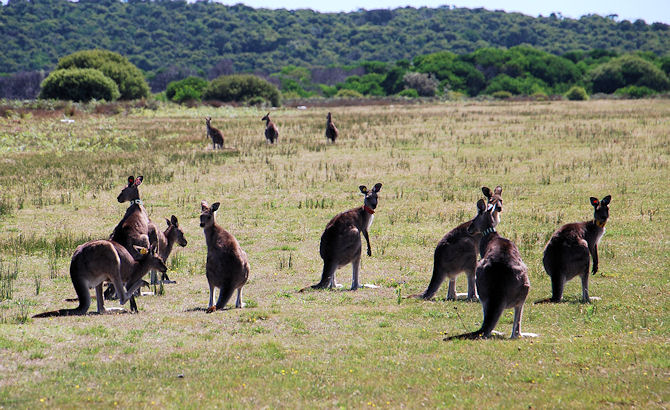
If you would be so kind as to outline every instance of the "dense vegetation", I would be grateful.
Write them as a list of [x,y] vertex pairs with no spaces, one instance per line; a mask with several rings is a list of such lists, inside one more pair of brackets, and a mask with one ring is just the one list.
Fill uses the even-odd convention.
[[441,51],[463,54],[487,47],[508,48],[524,44],[558,55],[574,50],[609,49],[618,52],[651,51],[662,56],[670,51],[670,27],[662,23],[647,24],[643,21],[617,21],[615,16],[588,15],[576,20],[553,14],[547,17],[532,17],[516,13],[460,8],[400,8],[392,10],[363,10],[347,13],[320,13],[309,10],[279,10],[255,9],[241,5],[230,6],[202,1],[191,3],[184,1],[156,1],[82,0],[78,2],[63,0],[12,0],[0,7],[0,74],[54,68],[59,58],[83,49],[102,48],[120,53],[144,71],[156,76],[173,64],[210,79],[236,71],[259,70],[269,74],[280,69],[277,64],[303,66],[341,66],[371,60],[390,62]]

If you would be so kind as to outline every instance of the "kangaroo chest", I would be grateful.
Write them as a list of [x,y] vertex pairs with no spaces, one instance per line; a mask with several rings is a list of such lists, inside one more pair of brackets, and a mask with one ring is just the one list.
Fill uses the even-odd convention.
[[374,215],[370,215],[367,223],[366,230],[369,230],[371,226],[374,219]]

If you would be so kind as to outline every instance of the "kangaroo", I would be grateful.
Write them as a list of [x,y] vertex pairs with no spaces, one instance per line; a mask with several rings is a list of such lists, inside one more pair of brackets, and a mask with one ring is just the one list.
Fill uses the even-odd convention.
[[331,113],[329,112],[328,111],[327,118],[325,134],[326,138],[332,142],[335,143],[336,138],[339,136],[339,132],[332,120]]
[[149,231],[149,225],[150,221],[140,199],[138,187],[143,181],[143,175],[136,178],[129,176],[127,186],[123,188],[117,199],[119,203],[129,201],[130,205],[127,209],[125,215],[115,228],[109,239],[118,243],[125,247],[134,257],[140,256],[133,247],[134,244],[148,249],[151,243],[156,243],[156,235],[155,230]]
[[594,197],[590,197],[590,202],[594,209],[594,219],[590,221],[567,224],[556,230],[548,242],[544,250],[543,263],[546,273],[550,276],[552,284],[552,298],[541,300],[535,303],[561,302],[565,283],[577,276],[581,276],[582,286],[582,302],[590,303],[588,287],[590,256],[593,258],[592,274],[596,274],[598,270],[598,244],[605,231],[605,225],[609,217],[609,204],[612,196],[607,195],[600,201]]
[[[171,219],[166,219],[167,228],[164,232],[160,231],[154,223],[150,221],[150,229],[152,229],[156,232],[158,247],[158,256],[166,263],[176,241],[179,246],[183,247],[187,246],[187,241],[184,235],[184,233],[179,226],[177,217],[172,214]],[[161,279],[165,283],[175,283],[169,279],[167,273],[163,273]],[[152,284],[157,282],[156,278],[152,274]]]
[[[455,286],[456,278],[461,272],[466,272],[468,287],[467,300],[471,301],[476,300],[475,275],[478,248],[481,237],[480,233],[471,234],[467,231],[474,219],[463,223],[447,233],[438,243],[434,253],[434,265],[432,277],[427,289],[421,294],[412,296],[428,300],[434,297],[445,278],[449,277],[449,285],[447,295],[447,300],[456,300]],[[482,187],[482,192],[488,199],[488,207],[492,207],[494,220],[499,224],[500,218],[499,213],[502,212],[502,186],[497,186],[493,192],[487,187]]]
[[[119,295],[121,305],[125,304],[141,284],[141,279],[149,269],[156,269],[164,273],[167,269],[163,262],[156,254],[155,245],[149,249],[136,246],[135,249],[140,256],[136,260],[121,244],[108,240],[94,240],[81,245],[77,248],[72,257],[70,268],[70,276],[79,301],[79,307],[72,309],[61,309],[57,311],[47,312],[32,316],[36,318],[56,316],[83,315],[87,314],[91,301],[89,289],[95,287],[96,291],[97,309],[98,314],[106,313],[102,291],[102,283],[106,280],[113,283]],[[124,284],[129,284],[127,291]]]
[[207,130],[207,137],[211,139],[213,146],[213,151],[218,147],[223,149],[224,143],[224,139],[223,135],[220,130],[211,126],[210,121],[211,123],[211,117],[205,117],[206,124]]
[[500,236],[495,229],[498,223],[494,214],[497,205],[489,206],[481,198],[477,203],[478,214],[472,221],[467,230],[471,234],[482,234],[479,247],[481,259],[476,268],[476,283],[483,311],[483,324],[477,331],[447,338],[444,340],[449,340],[457,338],[464,339],[489,338],[505,308],[514,308],[514,318],[511,336],[512,339],[522,336],[531,336],[531,334],[522,334],[520,327],[524,303],[528,294],[530,287],[526,266],[523,262],[516,246],[509,240]]
[[[236,308],[243,308],[242,297],[242,287],[246,284],[249,274],[249,266],[247,254],[241,249],[235,237],[217,224],[215,220],[215,213],[221,204],[217,202],[210,206],[203,200],[201,206],[200,225],[204,230],[207,247],[206,275],[209,286],[209,304],[207,313],[223,309],[231,297],[234,291],[237,290]],[[219,296],[216,305],[213,304],[214,289],[219,287]]]
[[265,136],[268,141],[273,145],[278,139],[279,134],[277,126],[274,124],[270,118],[270,113],[268,112],[261,120],[266,122]]
[[360,234],[362,233],[367,243],[367,255],[372,256],[368,231],[374,218],[375,210],[378,204],[378,193],[382,187],[382,183],[377,183],[370,191],[362,184],[359,189],[365,196],[363,206],[346,211],[337,215],[330,220],[321,236],[320,247],[320,255],[324,262],[323,272],[320,282],[310,287],[314,289],[333,288],[338,286],[335,280],[335,273],[337,269],[351,263],[353,272],[351,290],[356,290],[361,287],[359,280],[359,274],[362,244]]

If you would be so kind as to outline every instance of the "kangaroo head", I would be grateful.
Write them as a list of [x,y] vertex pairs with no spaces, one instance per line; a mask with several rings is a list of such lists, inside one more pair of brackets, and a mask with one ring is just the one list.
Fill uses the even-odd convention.
[[327,119],[330,123],[332,116],[331,118],[331,114],[329,111],[327,114]]
[[209,206],[206,201],[202,201],[201,204],[200,227],[205,228],[211,227],[215,222],[215,213],[218,209],[221,203],[217,202]]
[[609,217],[609,204],[611,200],[611,195],[607,195],[599,202],[597,198],[593,197],[590,198],[590,202],[594,209],[594,219],[599,226],[603,227],[607,221]]
[[211,118],[212,117],[205,117],[206,125],[209,126],[210,126]]
[[262,117],[261,121],[267,121],[267,122],[271,121],[270,118],[270,112],[269,112],[263,117]]
[[121,193],[118,195],[117,199],[120,204],[127,201],[131,201],[139,199],[139,195],[138,186],[143,182],[143,176],[139,176],[135,179],[132,175],[128,177],[128,185],[122,189]]
[[154,269],[163,273],[167,272],[167,267],[161,258],[157,254],[157,245],[155,242],[149,249],[139,246],[133,245],[140,255],[139,262],[146,267],[147,270]]
[[176,216],[172,215],[170,220],[166,219],[166,222],[168,227],[166,236],[169,238],[173,237],[176,242],[181,246],[184,247],[188,244],[184,234],[183,230],[179,227],[178,222]]
[[490,228],[494,228],[497,226],[498,222],[494,214],[496,212],[497,206],[490,207],[483,199],[479,199],[476,205],[477,209],[477,214],[468,227],[467,231],[471,234],[477,234],[486,231]]
[[376,209],[378,202],[378,197],[377,195],[381,188],[382,187],[382,183],[378,183],[369,191],[365,185],[358,186],[360,190],[365,196],[364,201],[364,205],[373,210]]
[[498,186],[492,191],[487,187],[482,187],[482,192],[487,198],[487,207],[493,209],[493,215],[496,220],[496,224],[500,222],[500,218],[499,214],[502,210],[503,200],[501,195],[502,193],[502,186]]

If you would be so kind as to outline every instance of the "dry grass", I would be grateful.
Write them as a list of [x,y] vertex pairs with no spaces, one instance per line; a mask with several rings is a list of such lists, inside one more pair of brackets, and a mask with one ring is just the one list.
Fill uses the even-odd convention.
[[[668,202],[670,102],[666,100],[488,103],[358,107],[277,111],[272,115],[281,132],[278,146],[265,145],[260,111],[246,108],[217,108],[138,110],[113,116],[77,111],[74,125],[47,116],[0,118],[0,248],[1,270],[15,276],[11,297],[0,302],[0,401],[4,407],[86,407],[90,406],[231,407],[481,407],[481,403],[506,407],[667,407],[670,400],[668,348]],[[540,339],[442,342],[443,336],[477,328],[481,321],[481,307],[477,303],[445,302],[446,285],[433,303],[401,298],[424,290],[431,276],[433,248],[445,232],[473,216],[481,185],[503,185],[505,204],[499,231],[516,242],[531,274],[530,302],[550,295],[550,282],[540,263],[545,241],[560,224],[591,218],[590,196],[612,195],[611,218],[600,247],[600,273],[591,279],[591,295],[603,298],[592,305],[579,304],[581,289],[577,279],[567,285],[565,304],[526,306],[522,328],[540,334]],[[178,284],[165,286],[166,295],[139,298],[140,313],[33,320],[29,315],[66,306],[65,298],[75,296],[68,274],[69,258],[77,244],[91,238],[106,238],[126,208],[114,200],[128,175],[144,174],[141,196],[155,222],[176,214],[190,245],[176,250],[169,274]],[[361,204],[358,185],[384,183],[371,235],[373,257],[363,257],[361,279],[382,286],[375,290],[296,293],[298,289],[317,281],[322,267],[317,244],[324,225],[336,213]],[[245,289],[246,309],[203,314],[209,297],[204,272],[206,250],[198,218],[201,199],[222,202],[216,220],[236,236],[250,257],[251,279]],[[225,134],[226,150],[214,152],[205,136],[204,116]],[[331,111],[341,134],[336,145],[327,144],[323,132],[326,111]],[[511,310],[500,320],[498,331],[511,332]],[[338,271],[338,281],[350,285],[350,268]],[[465,291],[465,277],[460,277],[456,289]]]

